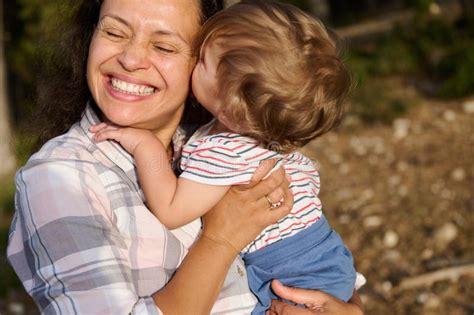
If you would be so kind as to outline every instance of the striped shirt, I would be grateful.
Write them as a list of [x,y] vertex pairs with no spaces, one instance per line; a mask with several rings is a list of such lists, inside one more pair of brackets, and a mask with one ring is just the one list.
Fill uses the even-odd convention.
[[[257,140],[234,133],[226,132],[199,138],[194,136],[183,149],[180,166],[183,172],[180,177],[197,182],[210,185],[235,185],[248,183],[262,160],[273,158],[278,160],[274,168],[284,167],[287,174],[291,176],[291,188],[294,198],[294,206],[290,213],[276,223],[267,227],[259,236],[243,250],[247,253],[252,252],[295,234],[299,231],[309,227],[320,219],[322,212],[321,202],[318,197],[320,186],[320,180],[319,175],[311,160],[300,153],[296,152],[285,155],[260,147]],[[205,129],[210,130],[209,126],[205,126],[196,133],[206,135]]]
[[[190,231],[200,230],[200,223],[170,232],[155,217],[145,206],[143,194],[138,184],[136,169],[132,157],[114,142],[95,143],[89,130],[90,126],[100,121],[91,107],[87,107],[82,119],[65,134],[49,141],[39,152],[32,156],[26,165],[16,175],[16,209],[9,235],[8,258],[28,293],[32,296],[43,314],[162,314],[150,296],[166,285],[187,253]],[[255,299],[248,289],[245,267],[238,257],[230,269],[222,291],[213,309],[213,313],[240,314],[249,313],[255,305]],[[181,138],[179,131],[173,140]]]

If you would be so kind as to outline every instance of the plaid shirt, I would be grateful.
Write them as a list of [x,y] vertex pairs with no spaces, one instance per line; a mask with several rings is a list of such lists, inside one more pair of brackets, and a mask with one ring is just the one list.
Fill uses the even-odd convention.
[[[112,142],[94,143],[88,127],[100,121],[91,107],[87,106],[82,120],[63,135],[53,139],[43,146],[16,175],[16,212],[12,223],[9,237],[8,258],[27,291],[33,298],[42,312],[48,314],[162,314],[150,296],[164,287],[187,254],[187,250],[200,223],[196,222],[172,232],[166,229],[145,206],[143,193],[140,189],[133,158],[118,145]],[[255,304],[255,299],[248,289],[246,273],[242,261],[238,258],[230,268],[224,287],[213,309],[213,313],[240,314],[251,312]],[[182,133],[178,132],[174,139],[175,146],[182,142]]]

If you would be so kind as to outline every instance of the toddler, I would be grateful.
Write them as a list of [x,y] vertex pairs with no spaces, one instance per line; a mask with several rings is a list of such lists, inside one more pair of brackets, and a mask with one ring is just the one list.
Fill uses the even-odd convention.
[[[259,303],[252,314],[262,314],[270,305],[272,298],[276,298],[270,288],[271,279],[277,279],[287,286],[322,290],[345,301],[352,297],[356,276],[351,255],[336,232],[332,230],[324,216],[319,198],[320,178],[311,160],[295,150],[335,127],[341,119],[344,101],[352,83],[349,72],[339,58],[335,43],[320,22],[293,6],[274,2],[253,0],[240,2],[216,15],[205,24],[196,44],[199,50],[199,58],[192,75],[192,90],[195,97],[216,119],[197,131],[183,149],[180,165],[183,174],[176,178],[167,159],[168,155],[163,145],[150,131],[112,126],[104,123],[93,128],[97,141],[112,139],[118,141],[136,160],[138,174],[149,208],[168,229],[175,229],[202,216],[218,202],[231,186],[248,183],[262,160],[277,159],[274,169],[283,166],[291,179],[291,188],[294,198],[294,206],[290,214],[276,223],[265,228],[260,235],[243,250],[242,256],[246,264],[250,288],[257,297]],[[279,207],[279,200],[268,199],[270,207]],[[158,161],[164,161],[157,167],[149,167]]]

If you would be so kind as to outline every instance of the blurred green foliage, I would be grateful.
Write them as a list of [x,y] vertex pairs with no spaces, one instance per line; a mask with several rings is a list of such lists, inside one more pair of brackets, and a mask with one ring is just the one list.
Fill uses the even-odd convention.
[[[5,255],[7,246],[10,221],[14,212],[14,196],[15,192],[14,179],[14,174],[12,173],[0,178],[0,181],[3,184],[0,190],[0,254],[0,268],[1,272],[0,283],[0,297],[5,297],[8,295],[10,288],[21,288],[21,283],[15,274],[13,270],[7,261]],[[35,142],[35,137],[26,133],[19,132],[15,137],[15,151],[18,165],[24,165],[29,157],[31,152],[31,149]]]
[[7,63],[8,77],[10,88],[10,100],[15,106],[11,107],[14,118],[15,124],[21,126],[25,124],[34,110],[34,104],[36,80],[39,80],[38,71],[43,56],[47,53],[48,47],[48,40],[55,35],[54,31],[60,18],[67,16],[66,3],[60,0],[51,0],[47,1],[41,0],[17,0],[13,1],[4,2],[4,9],[6,13],[4,17],[5,24],[6,42],[5,56]]
[[391,32],[363,46],[352,47],[347,54],[347,62],[357,78],[358,86],[354,93],[351,111],[367,123],[389,123],[395,118],[405,113],[416,101],[408,97],[404,98],[394,97],[389,91],[391,86],[383,86],[382,79],[397,76],[406,77],[421,93],[430,97],[453,98],[468,96],[474,94],[474,20],[472,16],[465,16],[453,24],[436,16],[431,16],[425,12],[425,6],[420,5],[420,11],[411,26],[398,26]]
[[0,280],[0,297],[5,297],[8,293],[9,288],[18,288],[22,286],[6,259],[3,253],[6,253],[7,241],[8,241],[9,221],[12,215],[14,208],[14,191],[15,191],[13,178],[13,174],[9,174],[0,179],[3,184],[0,190],[0,251],[3,255],[0,255],[0,270],[2,270]]

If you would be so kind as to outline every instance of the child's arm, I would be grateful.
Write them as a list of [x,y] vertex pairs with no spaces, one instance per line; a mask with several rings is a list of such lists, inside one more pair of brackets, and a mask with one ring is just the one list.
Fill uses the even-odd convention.
[[95,137],[96,141],[111,139],[120,143],[135,159],[140,183],[146,197],[148,206],[151,210],[168,229],[175,229],[203,215],[221,199],[231,186],[219,186],[203,184],[185,179],[177,179],[171,167],[166,150],[161,141],[148,130],[132,128],[120,128],[103,123],[91,128],[91,131],[96,133]]

